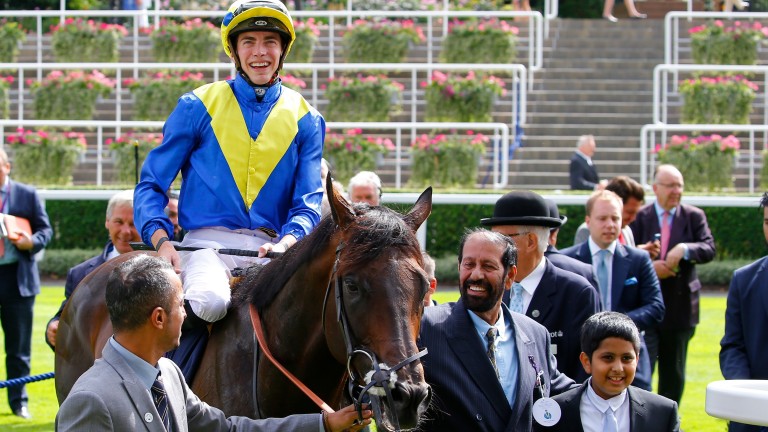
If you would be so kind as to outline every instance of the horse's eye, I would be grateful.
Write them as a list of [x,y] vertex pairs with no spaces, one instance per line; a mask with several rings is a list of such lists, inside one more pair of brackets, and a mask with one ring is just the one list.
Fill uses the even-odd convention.
[[351,277],[345,277],[344,280],[344,285],[347,290],[351,292],[356,292],[360,289],[359,288],[355,280]]

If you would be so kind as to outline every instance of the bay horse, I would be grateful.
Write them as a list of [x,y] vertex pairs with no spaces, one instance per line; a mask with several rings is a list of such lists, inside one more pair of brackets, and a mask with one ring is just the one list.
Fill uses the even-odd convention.
[[[431,212],[431,187],[424,191],[408,214],[401,215],[385,207],[371,207],[366,204],[350,205],[329,183],[328,193],[332,216],[325,217],[312,233],[258,271],[251,271],[234,287],[233,304],[225,318],[213,325],[206,350],[190,388],[204,401],[223,410],[228,415],[241,415],[255,418],[287,416],[291,414],[318,412],[318,407],[283,375],[257,348],[249,312],[252,306],[260,315],[267,346],[278,361],[332,407],[339,408],[360,397],[360,389],[386,374],[387,379],[372,400],[381,402],[375,409],[379,431],[416,428],[430,401],[431,389],[425,382],[416,342],[428,283],[415,233]],[[93,364],[112,332],[104,298],[106,281],[112,269],[138,252],[130,252],[108,261],[85,278],[73,293],[62,315],[56,339],[55,368],[57,398],[62,402],[79,376]]]

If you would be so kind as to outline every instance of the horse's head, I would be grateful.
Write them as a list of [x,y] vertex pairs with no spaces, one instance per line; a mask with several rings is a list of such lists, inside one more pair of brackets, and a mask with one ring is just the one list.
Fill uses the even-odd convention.
[[416,345],[423,308],[423,299],[428,288],[428,280],[423,268],[423,260],[415,232],[431,212],[431,187],[422,194],[411,211],[403,216],[385,207],[351,206],[330,186],[328,194],[334,220],[338,228],[335,234],[337,238],[336,261],[330,283],[333,296],[327,299],[328,310],[325,316],[331,350],[339,361],[347,361],[353,397],[358,398],[361,391],[370,394],[379,430],[407,429],[416,427],[430,400],[431,391],[424,379],[424,372],[419,359],[423,354]]

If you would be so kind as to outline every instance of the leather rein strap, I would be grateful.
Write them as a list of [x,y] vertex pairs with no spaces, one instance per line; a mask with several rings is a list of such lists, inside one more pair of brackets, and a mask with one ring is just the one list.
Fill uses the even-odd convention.
[[253,328],[258,342],[265,355],[272,363],[276,367],[295,385],[321,409],[329,413],[335,413],[333,409],[289,371],[274,357],[268,347],[264,337],[260,318],[258,312],[253,304],[250,304],[249,310]]

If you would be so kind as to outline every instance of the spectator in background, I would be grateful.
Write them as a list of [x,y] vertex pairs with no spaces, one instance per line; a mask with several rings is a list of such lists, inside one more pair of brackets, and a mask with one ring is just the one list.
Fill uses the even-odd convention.
[[45,334],[47,344],[55,351],[55,340],[61,315],[70,297],[75,289],[84,278],[95,269],[107,261],[124,253],[133,251],[130,242],[141,242],[140,237],[133,222],[133,190],[125,190],[117,193],[111,197],[107,204],[105,226],[108,231],[109,238],[101,254],[93,257],[75,266],[68,271],[65,286],[65,298],[56,314],[48,322]]
[[173,224],[174,228],[174,232],[173,237],[175,241],[180,242],[182,241],[184,236],[186,233],[183,229],[179,224],[178,201],[178,193],[169,191],[168,196],[168,203],[165,210],[166,214]]
[[[635,219],[639,210],[644,202],[645,191],[639,183],[627,176],[617,176],[612,179],[606,184],[605,189],[613,192],[621,198],[623,203],[622,208],[622,226],[618,240],[620,244],[635,247],[636,245],[632,231],[629,226]],[[586,242],[590,235],[586,222],[583,222],[577,229],[574,239],[574,244]],[[650,253],[652,260],[658,255],[658,241],[641,247]]]
[[348,187],[348,193],[350,202],[355,203],[362,202],[367,203],[372,206],[376,206],[380,205],[380,199],[382,194],[381,187],[381,180],[376,174],[370,171],[361,171],[351,178]]
[[[750,264],[735,271],[729,287],[725,320],[725,334],[721,341],[720,366],[724,379],[736,379],[768,380],[768,312],[765,307],[768,303],[768,255]],[[768,244],[768,192],[765,192],[760,202],[763,233]],[[729,425],[729,432],[758,432],[766,430],[758,426],[751,426],[731,421]]]
[[554,266],[571,272],[581,276],[588,280],[593,287],[597,290],[598,286],[592,266],[584,263],[578,260],[563,254],[556,248],[558,234],[560,227],[566,223],[568,219],[565,215],[560,215],[557,205],[553,200],[545,199],[549,209],[549,214],[551,218],[555,218],[561,220],[561,226],[550,228],[550,233],[548,241],[548,245],[544,255]]
[[681,203],[684,186],[683,176],[674,165],[664,164],[656,169],[653,188],[657,201],[642,208],[631,226],[637,244],[653,242],[655,235],[660,233],[660,254],[653,262],[654,269],[660,281],[665,308],[665,315],[660,327],[646,329],[645,338],[653,368],[657,356],[659,365],[658,378],[658,393],[680,403],[685,382],[685,372],[688,344],[699,321],[699,301],[701,285],[696,272],[696,264],[703,264],[712,261],[715,255],[715,244],[704,213],[701,209]]
[[435,275],[435,262],[433,258],[425,251],[423,251],[422,254],[424,262],[424,270],[427,275],[429,286],[428,290],[424,298],[424,306],[433,306],[438,305],[436,301],[432,299],[432,295],[435,293],[436,289],[437,281]]
[[[0,237],[0,324],[3,330],[7,380],[29,376],[30,370],[31,347],[33,324],[33,312],[36,295],[40,293],[40,283],[36,254],[46,247],[53,234],[48,216],[34,188],[28,185],[10,180],[11,165],[7,153],[0,148],[0,213],[28,220],[31,231],[19,230],[9,231]],[[31,418],[28,406],[28,397],[25,385],[8,386],[8,402],[14,415],[23,418]]]
[[[624,0],[624,4],[627,10],[628,15],[632,19],[646,19],[647,15],[639,12],[636,8],[633,0]],[[611,22],[616,22],[619,20],[612,15],[613,8],[616,0],[605,0],[604,2],[603,15],[602,13],[603,18]]]
[[593,135],[582,135],[577,142],[577,147],[571,159],[569,168],[570,176],[570,186],[572,190],[589,190],[591,191],[600,189],[605,186],[601,181],[592,159],[596,151],[596,143]]
[[[664,316],[664,307],[658,279],[654,271],[650,257],[647,253],[636,248],[623,246],[617,241],[622,225],[622,202],[620,197],[613,192],[605,190],[593,193],[586,205],[586,220],[590,235],[588,240],[565,249],[562,253],[594,267],[602,300],[602,309],[626,313],[641,331],[658,326]],[[635,385],[650,392],[652,375],[650,360],[645,342],[643,340],[638,351],[639,355]]]

